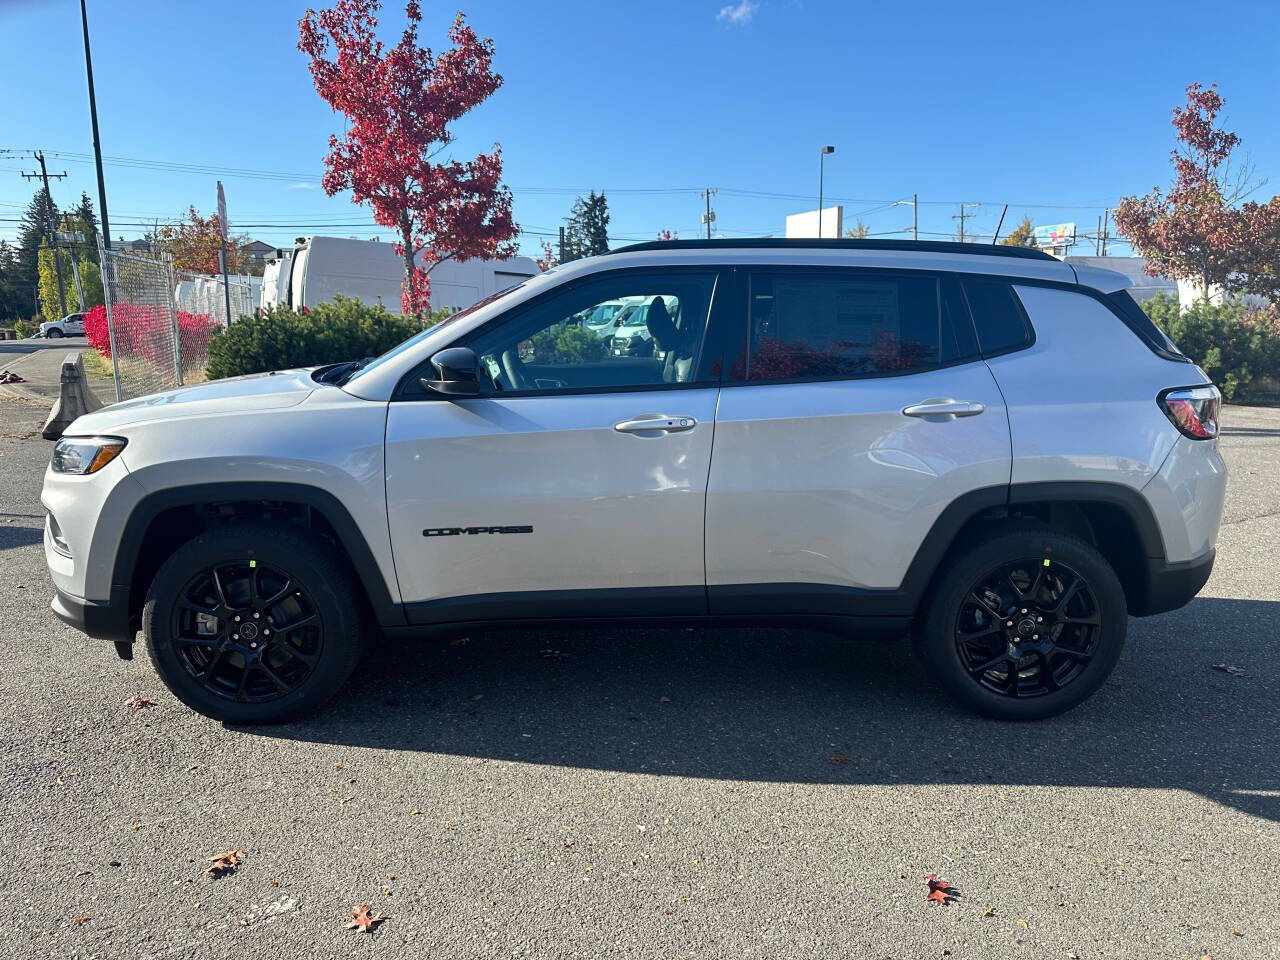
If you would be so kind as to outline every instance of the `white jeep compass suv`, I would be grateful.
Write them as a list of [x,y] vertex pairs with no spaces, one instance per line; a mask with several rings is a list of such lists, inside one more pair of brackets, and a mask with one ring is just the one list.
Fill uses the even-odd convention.
[[[273,722],[315,709],[336,693],[355,665],[367,627],[393,634],[570,620],[710,621],[816,627],[856,635],[911,634],[935,678],[969,707],[999,718],[1043,718],[1077,705],[1100,686],[1120,656],[1128,619],[1185,605],[1210,576],[1226,477],[1216,441],[1219,392],[1139,310],[1120,274],[1069,265],[1032,250],[926,242],[745,240],[646,243],[557,268],[479,303],[370,362],[222,380],[114,405],[76,420],[56,447],[42,490],[55,614],[129,658],[139,629],[156,669],[178,699],[209,716],[233,722]],[[584,323],[598,305],[643,301],[652,351],[620,356]]]

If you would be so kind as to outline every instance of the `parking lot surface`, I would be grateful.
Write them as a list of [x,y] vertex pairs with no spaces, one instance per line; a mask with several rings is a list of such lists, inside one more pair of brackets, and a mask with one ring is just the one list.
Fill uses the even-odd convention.
[[[0,796],[4,839],[0,865],[0,957],[248,957],[788,957],[1263,958],[1280,956],[1280,410],[1227,408],[1223,440],[1231,481],[1215,573],[1200,597],[1183,610],[1130,623],[1130,640],[1114,677],[1095,697],[1064,717],[1032,724],[997,724],[959,711],[924,676],[907,643],[856,643],[802,631],[649,629],[473,635],[465,639],[377,645],[335,703],[315,718],[281,727],[230,728],[192,713],[166,693],[145,658],[121,662],[109,644],[87,640],[52,617],[41,543],[40,479],[51,447],[37,436],[48,407],[0,397]],[[349,908],[365,902],[387,918],[371,935],[343,928]],[[929,872],[953,882],[961,895],[948,906],[925,902]],[[240,868],[217,880],[203,875],[209,857],[242,849]]]

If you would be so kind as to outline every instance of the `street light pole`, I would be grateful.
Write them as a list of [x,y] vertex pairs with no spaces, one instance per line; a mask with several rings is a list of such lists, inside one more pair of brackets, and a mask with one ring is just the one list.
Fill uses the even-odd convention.
[[90,110],[94,151],[96,166],[103,243],[106,250],[111,250],[111,234],[110,234],[98,124],[87,19],[86,0],[80,0]]
[[820,173],[818,213],[818,239],[822,238],[822,226],[823,206],[824,168],[825,156],[835,152],[835,147],[831,145],[824,145],[820,151]]

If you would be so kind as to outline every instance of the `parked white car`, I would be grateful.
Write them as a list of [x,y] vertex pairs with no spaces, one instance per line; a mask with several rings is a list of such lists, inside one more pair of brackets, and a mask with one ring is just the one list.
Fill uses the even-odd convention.
[[[970,708],[1000,718],[1044,718],[1078,705],[1101,685],[1121,655],[1128,619],[1185,605],[1211,573],[1227,478],[1216,438],[1220,393],[1128,297],[1126,277],[1020,248],[944,243],[756,240],[647,243],[553,269],[417,335],[374,361],[216,381],[110,406],[76,420],[56,446],[41,491],[55,614],[129,658],[140,629],[153,665],[177,698],[209,716],[232,722],[278,721],[316,709],[336,693],[356,664],[371,626],[395,636],[553,621],[724,622],[823,628],[854,636],[912,636],[935,678]],[[601,305],[635,299],[645,304],[650,354],[601,357],[556,332]]]
[[39,326],[39,334],[45,338],[54,339],[70,336],[81,336],[85,334],[84,321],[84,313],[74,313],[65,316],[58,320],[42,322]]

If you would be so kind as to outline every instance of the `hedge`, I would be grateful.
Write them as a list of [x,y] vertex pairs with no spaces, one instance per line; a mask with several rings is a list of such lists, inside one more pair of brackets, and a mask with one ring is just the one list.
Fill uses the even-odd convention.
[[[141,357],[159,369],[170,370],[173,364],[173,340],[172,317],[168,310],[148,305],[121,302],[114,304],[112,311],[117,349],[122,357]],[[218,322],[205,314],[195,314],[179,310],[177,314],[183,367],[187,369],[204,367],[209,344],[219,326]],[[97,305],[84,313],[86,340],[105,358],[111,358],[110,336],[105,305]]]
[[243,316],[224,330],[219,331],[209,343],[207,375],[212,379],[291,368],[315,366],[379,355],[421,331],[425,326],[418,317],[392,314],[380,306],[367,306],[359,301],[337,296],[334,301],[299,311],[286,307],[273,308],[255,316]]
[[1143,310],[1173,341],[1182,353],[1202,367],[1228,400],[1246,400],[1262,380],[1280,380],[1280,311],[1275,306],[1260,308],[1232,301],[1217,305],[1199,300],[1187,310],[1181,309],[1177,296],[1161,294],[1142,302]]

